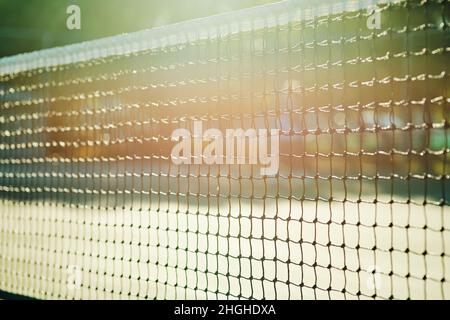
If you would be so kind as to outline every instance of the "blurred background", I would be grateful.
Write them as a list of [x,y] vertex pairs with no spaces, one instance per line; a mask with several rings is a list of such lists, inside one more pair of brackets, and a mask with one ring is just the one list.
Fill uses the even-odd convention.
[[[342,192],[352,190],[356,196],[380,200],[379,190],[390,200],[394,195],[403,201],[413,198],[419,203],[429,201],[446,204],[448,189],[446,180],[449,133],[447,128],[448,110],[444,97],[448,96],[445,47],[448,43],[447,23],[448,11],[440,2],[422,2],[414,0],[405,5],[393,5],[381,11],[381,28],[394,31],[372,38],[364,17],[355,19],[350,12],[346,18],[327,22],[328,18],[288,27],[262,29],[223,41],[201,42],[194,46],[185,46],[128,56],[90,68],[73,68],[53,73],[36,73],[29,77],[14,77],[0,85],[5,100],[0,122],[4,131],[4,143],[18,145],[14,152],[17,157],[49,156],[65,158],[138,155],[168,157],[174,142],[164,139],[179,127],[190,128],[194,118],[227,114],[233,121],[208,121],[215,128],[278,127],[282,132],[280,151],[280,177],[295,177],[302,186],[293,186],[285,179],[285,195],[294,190],[299,199],[306,193],[312,200],[316,197],[331,198],[328,179],[316,179],[316,175],[347,177],[333,180],[333,190]],[[0,0],[0,35],[4,44],[0,49],[0,56],[4,56],[101,38],[270,3],[271,0],[232,0],[217,2],[206,0],[181,1],[119,0],[104,1],[32,0],[25,2]],[[68,6],[77,4],[81,11],[81,30],[67,30]],[[34,139],[53,142],[45,148],[21,148],[20,143],[29,143],[30,134],[21,134],[29,127],[39,133]],[[75,182],[47,177],[44,185],[55,183],[62,189]],[[32,111],[40,115],[36,121],[28,117],[20,121],[13,120]],[[248,113],[254,122],[243,123],[237,115]],[[169,168],[167,161],[164,168],[155,168],[153,163],[145,165],[159,173]],[[50,96],[55,100],[45,106],[38,102]],[[159,67],[191,62],[176,69]],[[12,175],[31,169],[14,167]],[[23,183],[27,185],[31,181],[12,179],[11,184]],[[55,164],[49,164],[42,172],[55,170]],[[46,84],[50,91],[40,89],[36,84]],[[312,6],[329,0],[304,3]],[[170,123],[160,123],[159,119],[173,119]],[[61,165],[60,172],[74,169]],[[98,117],[86,117],[97,110]],[[104,141],[100,147],[90,141]],[[128,136],[135,139],[122,144]],[[5,158],[12,156],[6,148]],[[342,45],[342,37],[350,40]],[[110,128],[110,122],[119,124]],[[42,181],[32,180],[39,186]]]
[[[184,1],[180,0],[113,0],[103,1],[81,0],[29,0],[25,1],[5,0],[0,0],[0,40],[3,45],[0,48],[0,57],[74,43],[124,33],[160,26],[185,20],[207,16],[233,10],[265,4],[278,1],[272,0],[229,0],[225,1],[195,0]],[[66,12],[67,7],[74,4],[81,8],[81,30],[68,30],[66,26],[66,20],[69,15]]]

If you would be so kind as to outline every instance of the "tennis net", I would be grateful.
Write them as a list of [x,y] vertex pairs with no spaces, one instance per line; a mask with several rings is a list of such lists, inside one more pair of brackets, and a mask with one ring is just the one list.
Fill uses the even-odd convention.
[[[450,299],[450,262],[448,57],[448,1],[302,1],[290,0],[277,3],[99,40],[0,59],[0,290],[37,298],[78,299],[394,299]],[[265,175],[259,164],[251,162],[251,137],[242,157],[223,155],[210,165],[204,153],[183,154],[181,164],[175,161],[173,131],[195,132],[199,122],[204,131],[225,132],[230,129],[278,129],[277,172]]]

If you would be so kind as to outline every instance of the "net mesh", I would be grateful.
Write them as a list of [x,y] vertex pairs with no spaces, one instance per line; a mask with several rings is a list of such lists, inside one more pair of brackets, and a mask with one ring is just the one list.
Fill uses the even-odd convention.
[[[450,298],[450,232],[449,189],[448,26],[449,10],[448,1],[407,1],[323,3],[290,1],[119,37],[0,60],[0,290],[40,298],[84,299],[123,298],[168,299],[395,299]],[[279,169],[276,175],[262,176],[259,164],[174,164],[171,157],[173,130],[183,128],[193,131],[197,120],[207,129],[254,128],[279,129]]]

